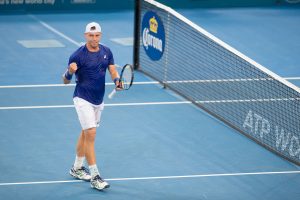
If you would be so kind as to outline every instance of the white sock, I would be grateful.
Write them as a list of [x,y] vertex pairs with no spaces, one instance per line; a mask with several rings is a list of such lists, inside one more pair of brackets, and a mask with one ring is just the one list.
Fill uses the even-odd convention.
[[83,165],[85,158],[86,157],[78,157],[77,154],[75,160],[74,165],[74,169],[80,169]]
[[98,175],[100,176],[100,173],[99,172],[96,164],[92,165],[90,165],[89,168],[90,173],[92,177],[94,177]]

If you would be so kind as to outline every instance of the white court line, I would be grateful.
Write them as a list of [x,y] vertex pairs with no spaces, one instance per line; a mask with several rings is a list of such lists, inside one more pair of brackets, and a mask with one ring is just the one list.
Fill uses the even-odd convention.
[[[37,85],[32,84],[30,85],[4,85],[0,86],[0,89],[7,88],[30,88],[49,87],[73,87],[76,85],[74,84],[35,84]],[[183,83],[188,82],[186,83],[193,82],[227,82],[232,81],[230,82],[237,81],[235,82],[242,81],[252,81],[256,79],[227,79],[221,80],[221,79],[219,80],[194,80],[176,81],[167,81],[164,83]],[[139,82],[133,82],[133,85],[144,85],[157,84],[161,84],[157,81],[144,81],[146,82],[141,81]],[[300,80],[300,77],[287,77],[286,80]],[[114,85],[114,83],[110,82],[106,83],[104,84],[106,85]],[[119,67],[121,66],[115,65]],[[266,80],[265,78],[264,80]]]
[[68,87],[72,86],[72,87],[76,85],[74,84],[41,84],[37,85],[4,85],[0,86],[0,89],[9,88],[33,88],[48,87]]
[[[40,23],[40,24],[49,30],[63,38],[79,47],[83,45],[85,43],[80,42],[80,43],[74,40],[63,33],[59,31],[45,22],[39,19],[35,16],[31,14],[29,14],[27,15]],[[120,68],[120,66],[116,64],[114,65],[118,68]]]
[[[300,99],[300,98],[271,98],[269,99],[251,99],[223,100],[219,100],[195,101],[196,104],[205,104],[224,103],[245,103],[262,102],[266,102],[287,101],[299,101]],[[155,105],[164,105],[185,104],[190,104],[193,102],[191,101],[175,101],[171,102],[153,102],[133,103],[118,103],[108,104],[110,103],[105,104],[106,107],[125,106],[134,106]],[[37,109],[58,108],[70,108],[75,106],[73,105],[53,105],[51,106],[16,106],[0,107],[0,110],[9,110],[28,109]]]
[[72,39],[56,29],[44,22],[40,20],[36,17],[33,15],[29,14],[28,16],[39,22],[40,24],[49,30],[60,36],[70,42],[74,44],[79,47],[81,46],[81,44]]
[[283,79],[290,80],[300,80],[300,77],[286,77]]
[[[108,181],[122,181],[143,180],[153,180],[168,179],[172,179],[193,178],[214,177],[240,176],[244,176],[263,175],[269,175],[290,174],[300,174],[300,171],[278,171],[276,172],[257,172],[237,173],[232,173],[212,174],[207,174],[191,175],[171,176],[165,176],[147,177],[143,177],[123,178],[111,178],[105,179]],[[45,184],[68,183],[70,183],[85,182],[81,180],[65,180],[63,181],[46,181],[26,182],[18,182],[12,183],[14,182],[8,183],[0,183],[0,186],[22,185]]]
[[[39,84],[35,85],[4,85],[0,86],[0,89],[9,88],[31,88],[48,87],[71,87],[69,86],[73,87],[76,85],[74,84]],[[133,85],[146,85],[155,84],[159,84],[159,82],[155,81],[149,81],[145,82],[133,82]],[[105,83],[105,85],[114,85],[114,83],[110,82],[109,83]]]
[[[176,101],[174,102],[153,102],[135,103],[119,103],[109,104],[105,104],[105,107],[125,106],[136,106],[153,105],[168,105],[185,104],[191,104],[191,102],[189,101]],[[75,106],[73,105],[55,105],[51,106],[24,106],[6,107],[0,107],[0,110],[11,110],[28,109],[37,109],[62,108],[71,108]]]
[[203,101],[196,101],[196,103],[202,104],[219,103],[242,103],[246,102],[250,103],[255,102],[266,102],[283,101],[295,101],[300,100],[300,98],[271,98],[267,99],[238,99],[234,100],[236,99],[230,100],[219,100]]
[[[296,101],[300,100],[300,98],[278,98],[276,99],[255,99],[235,100],[222,100],[202,101],[197,101],[194,103],[201,104],[224,103],[243,103],[264,102],[285,101]],[[190,101],[176,101],[172,102],[153,102],[133,103],[121,103],[105,104],[105,107],[126,106],[137,106],[158,105],[166,105],[187,104],[192,104],[192,102]],[[0,107],[0,110],[11,110],[30,109],[39,109],[60,108],[70,108],[75,106],[73,105],[54,105],[50,106],[22,106],[4,107]]]

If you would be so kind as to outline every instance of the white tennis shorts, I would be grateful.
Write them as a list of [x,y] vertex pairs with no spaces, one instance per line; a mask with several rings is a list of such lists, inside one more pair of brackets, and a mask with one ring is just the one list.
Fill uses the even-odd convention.
[[83,99],[78,97],[74,97],[73,100],[75,107],[82,129],[85,130],[96,127],[99,127],[101,116],[101,114],[104,108],[104,103],[103,103],[99,105],[95,105]]

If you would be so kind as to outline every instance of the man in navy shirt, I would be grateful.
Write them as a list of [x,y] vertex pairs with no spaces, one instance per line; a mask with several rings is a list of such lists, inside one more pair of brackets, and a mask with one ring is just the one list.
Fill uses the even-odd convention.
[[[62,77],[65,84],[69,84],[74,73],[76,77],[76,85],[73,97],[73,99],[76,110],[82,129],[77,143],[76,154],[76,158],[73,166],[70,171],[70,174],[75,178],[91,182],[91,187],[100,190],[102,190],[109,187],[109,184],[101,178],[96,163],[94,144],[96,133],[96,127],[98,127],[100,122],[101,113],[104,107],[103,99],[105,91],[105,76],[107,69],[110,73],[111,77],[118,89],[121,89],[121,85],[119,82],[119,75],[114,64],[114,60],[113,55],[109,48],[99,43],[102,35],[100,25],[94,22],[87,24],[85,34],[86,44],[77,49],[69,58],[68,68]],[[89,170],[83,166],[85,158],[89,166]]]

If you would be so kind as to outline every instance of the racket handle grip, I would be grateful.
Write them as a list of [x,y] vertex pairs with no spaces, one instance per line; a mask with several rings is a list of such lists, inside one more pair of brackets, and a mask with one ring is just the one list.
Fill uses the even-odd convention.
[[116,89],[114,89],[108,96],[109,100],[110,98],[111,100],[116,93]]

